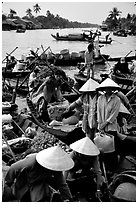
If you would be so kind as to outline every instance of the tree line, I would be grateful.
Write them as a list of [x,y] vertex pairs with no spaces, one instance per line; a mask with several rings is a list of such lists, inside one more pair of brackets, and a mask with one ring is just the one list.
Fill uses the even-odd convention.
[[137,15],[128,13],[126,17],[127,18],[121,18],[121,13],[123,12],[119,11],[116,7],[114,8],[113,9],[113,10],[109,12],[109,14],[105,20],[104,23],[108,26],[108,30],[113,31],[121,29],[124,30],[130,30],[131,34],[136,35],[136,16]]
[[[21,19],[33,21],[32,22],[35,24],[39,23],[40,24],[42,29],[64,28],[77,28],[81,27],[82,28],[95,27],[99,28],[101,26],[97,24],[86,23],[83,23],[75,21],[73,22],[61,17],[57,14],[56,15],[52,14],[49,10],[47,10],[45,16],[43,15],[37,15],[40,13],[41,9],[41,8],[38,3],[33,6],[33,9],[29,8],[25,11],[26,15]],[[134,14],[130,14],[128,13],[126,18],[121,18],[121,13],[123,13],[116,8],[113,8],[109,13],[107,17],[104,21],[104,22],[107,26],[109,31],[113,31],[119,29],[131,30],[132,34],[136,34],[136,15]],[[10,13],[6,17],[3,13],[2,15],[2,20],[11,19],[16,19],[20,18],[15,10],[11,9],[10,8]],[[34,13],[35,15],[32,14]]]

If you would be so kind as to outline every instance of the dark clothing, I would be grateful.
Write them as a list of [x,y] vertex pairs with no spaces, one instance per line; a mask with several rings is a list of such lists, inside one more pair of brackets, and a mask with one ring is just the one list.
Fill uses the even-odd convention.
[[119,71],[121,74],[130,74],[130,71],[128,67],[128,63],[121,63],[119,62],[115,65],[114,70],[114,74],[117,74],[117,76]]
[[12,186],[13,190],[13,193],[17,199],[21,201],[25,199],[25,201],[37,202],[40,201],[44,200],[46,201],[50,201],[50,191],[51,187],[57,190],[59,190],[62,200],[70,200],[72,197],[70,191],[62,173],[63,172],[57,171],[53,171],[45,168],[38,164],[36,160],[36,154],[35,154],[28,157],[13,164],[10,168],[6,176],[5,181],[5,182],[8,186]]

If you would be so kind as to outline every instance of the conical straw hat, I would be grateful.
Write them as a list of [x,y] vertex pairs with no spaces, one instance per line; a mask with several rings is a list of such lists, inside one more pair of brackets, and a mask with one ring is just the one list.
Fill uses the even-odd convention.
[[52,147],[45,149],[41,151],[36,155],[36,159],[39,164],[44,167],[51,170],[58,171],[63,171],[71,169],[74,165],[74,163],[73,161],[67,153],[63,150],[62,149],[62,148],[58,146],[53,146],[55,147]]
[[110,87],[114,89],[121,89],[121,87],[111,79],[110,78],[106,78],[97,88],[98,89],[103,89],[107,87]]
[[128,110],[123,104],[124,103],[121,103],[119,112],[129,114],[131,114]]
[[12,120],[12,116],[9,114],[2,114],[2,123],[10,123]]
[[86,136],[86,137],[75,142],[70,145],[70,148],[77,152],[85,155],[94,156],[99,155],[99,153],[100,153],[98,148],[97,147],[92,141],[89,137]]
[[97,90],[96,89],[99,85],[100,84],[91,78],[89,78],[86,82],[80,89],[79,91],[84,92],[89,92]]

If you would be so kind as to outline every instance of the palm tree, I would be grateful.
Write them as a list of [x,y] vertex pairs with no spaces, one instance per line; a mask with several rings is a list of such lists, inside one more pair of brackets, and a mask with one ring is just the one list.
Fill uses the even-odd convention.
[[39,5],[37,4],[33,6],[34,11],[36,14],[37,16],[38,11],[39,13],[41,9]]
[[17,14],[16,11],[15,11],[12,9],[10,9],[10,12],[9,17],[12,18],[13,18],[13,16]]
[[121,16],[119,15],[123,12],[119,11],[115,6],[112,11],[110,11],[108,16],[110,16],[108,17],[114,20],[115,20],[119,19],[117,18]]
[[119,24],[119,19],[121,15],[119,15],[123,12],[119,11],[115,6],[111,12],[110,10],[108,17],[110,20],[111,22],[112,20],[112,25],[115,30]]
[[31,19],[32,15],[32,11],[29,7],[26,11],[26,15],[30,17]]

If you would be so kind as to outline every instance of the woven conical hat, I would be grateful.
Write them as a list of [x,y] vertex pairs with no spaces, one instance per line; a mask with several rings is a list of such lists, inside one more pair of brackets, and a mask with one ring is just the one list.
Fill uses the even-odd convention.
[[119,89],[121,88],[121,87],[111,79],[110,78],[106,78],[97,88],[98,89],[103,89],[107,87],[110,87],[116,89],[114,88]]
[[91,78],[89,78],[86,82],[80,89],[79,91],[84,92],[89,92],[97,90],[96,89],[99,85],[100,84]]
[[71,169],[74,165],[74,163],[72,159],[70,157],[62,148],[58,146],[53,146],[55,147],[50,147],[41,151],[36,155],[36,159],[39,164],[44,167],[51,170],[58,171],[63,171]]
[[2,123],[10,123],[12,120],[12,116],[9,114],[2,114]]
[[70,148],[77,152],[85,155],[94,156],[99,155],[99,153],[100,153],[98,148],[97,147],[92,141],[89,137],[85,137],[85,138],[79,140],[75,142],[70,145]]
[[128,110],[123,104],[124,103],[121,103],[119,112],[129,114],[131,114]]

